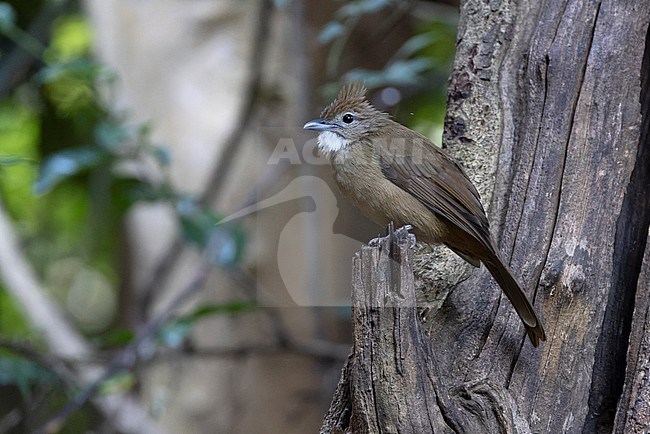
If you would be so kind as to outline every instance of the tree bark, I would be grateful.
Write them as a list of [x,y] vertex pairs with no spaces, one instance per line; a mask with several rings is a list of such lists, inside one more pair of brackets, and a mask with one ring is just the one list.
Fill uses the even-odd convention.
[[426,335],[419,323],[412,266],[412,249],[416,239],[402,227],[393,233],[391,228],[388,236],[379,239],[371,246],[364,246],[353,262],[353,283],[352,298],[354,349],[345,366],[331,407],[321,432],[325,433],[343,431],[349,427],[356,433],[396,432],[418,434],[430,431],[435,426],[444,425],[441,412],[437,411],[432,352]]
[[637,292],[628,349],[626,374],[623,392],[619,400],[615,422],[615,432],[632,433],[645,433],[650,425],[650,297],[648,293],[650,286],[650,236],[647,241],[643,265],[637,287]]
[[[429,341],[411,341],[421,349],[411,351],[421,360],[401,375],[406,378],[426,371],[430,390],[421,397],[430,405],[405,413],[412,420],[428,420],[431,432],[583,433],[642,432],[650,421],[648,375],[650,368],[648,229],[650,223],[649,68],[648,30],[650,3],[645,0],[471,1],[462,4],[456,59],[450,82],[444,145],[463,162],[489,208],[493,233],[544,320],[548,340],[535,350],[527,341],[519,318],[484,268],[453,288],[438,311],[428,314]],[[364,320],[361,309],[354,309],[355,346],[348,370],[350,422],[367,396],[353,387],[352,373],[356,363],[365,363],[368,347],[385,334],[359,340],[357,323]],[[399,414],[399,405],[423,386],[417,382],[373,388],[373,401],[393,402],[378,414]],[[412,328],[394,320],[393,344],[399,346]],[[390,424],[372,427],[369,432],[408,432]],[[385,308],[371,324],[383,324],[394,313]],[[365,291],[385,291],[376,286],[365,285]],[[387,379],[374,375],[372,380],[379,383]]]

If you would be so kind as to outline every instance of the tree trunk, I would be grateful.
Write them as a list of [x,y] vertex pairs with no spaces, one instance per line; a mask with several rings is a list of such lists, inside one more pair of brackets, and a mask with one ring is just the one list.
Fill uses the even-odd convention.
[[[396,321],[394,309],[381,309],[368,321],[364,309],[354,308],[355,347],[321,432],[332,432],[352,426],[354,432],[409,432],[407,424],[426,420],[430,429],[421,432],[548,432],[645,432],[650,421],[648,376],[650,372],[650,246],[647,242],[650,213],[649,76],[648,24],[650,20],[650,3],[646,0],[598,1],[467,1],[462,4],[457,53],[449,89],[445,144],[464,164],[489,207],[493,233],[543,318],[548,338],[537,350],[529,344],[517,315],[484,268],[453,288],[438,311],[428,314],[429,341],[413,338],[413,323]],[[418,364],[401,363],[399,358],[380,357],[383,368],[368,373],[372,389],[355,387],[355,365],[377,363],[375,350],[401,355],[406,344],[420,347],[409,350],[408,357],[420,358]],[[349,424],[360,410],[385,422],[398,414],[400,422],[362,428]],[[364,280],[365,291],[386,291]],[[381,326],[389,322],[394,328],[391,340]],[[361,324],[374,324],[370,331]],[[396,377],[381,374],[390,370]]]

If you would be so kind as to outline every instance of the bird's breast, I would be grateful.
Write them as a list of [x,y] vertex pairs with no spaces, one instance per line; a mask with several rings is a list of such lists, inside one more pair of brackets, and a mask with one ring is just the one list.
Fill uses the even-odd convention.
[[343,195],[349,199],[360,212],[373,221],[384,227],[391,221],[397,226],[408,224],[413,225],[415,234],[423,241],[436,243],[446,239],[447,233],[446,224],[416,198],[393,183],[384,176],[380,167],[378,155],[373,155],[372,151],[358,146],[352,146],[344,152],[333,156],[332,161],[336,181]]

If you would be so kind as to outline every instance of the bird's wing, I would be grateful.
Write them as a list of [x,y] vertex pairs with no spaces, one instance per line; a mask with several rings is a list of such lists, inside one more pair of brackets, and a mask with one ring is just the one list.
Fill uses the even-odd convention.
[[416,198],[434,213],[442,217],[474,238],[485,247],[492,250],[492,244],[489,232],[489,225],[477,191],[458,163],[444,153],[423,137],[419,138],[420,144],[414,144],[419,152],[412,152],[407,155],[401,155],[389,152],[384,148],[380,154],[380,161],[382,172],[386,178]]

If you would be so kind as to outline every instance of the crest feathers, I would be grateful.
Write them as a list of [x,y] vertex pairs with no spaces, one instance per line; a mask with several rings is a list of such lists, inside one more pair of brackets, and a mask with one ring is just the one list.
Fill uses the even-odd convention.
[[353,81],[345,84],[341,89],[337,98],[337,100],[359,100],[357,99],[365,100],[365,95],[367,90],[365,86],[359,81]]
[[375,112],[376,110],[365,98],[366,89],[364,85],[358,81],[354,81],[346,84],[342,87],[336,99],[327,107],[322,112],[321,117],[326,118],[331,118],[346,111],[355,111],[362,110]]

